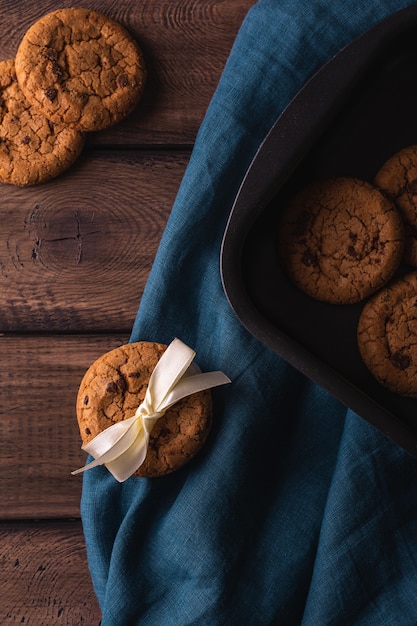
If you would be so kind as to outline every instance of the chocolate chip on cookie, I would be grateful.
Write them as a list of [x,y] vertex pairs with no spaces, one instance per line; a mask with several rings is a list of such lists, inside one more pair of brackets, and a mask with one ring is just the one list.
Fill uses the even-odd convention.
[[54,123],[63,123],[83,131],[97,131],[118,122],[133,110],[140,98],[144,88],[146,73],[142,52],[130,34],[117,22],[95,11],[82,8],[66,8],[47,14],[30,27],[20,43],[15,59],[17,79],[28,101]]
[[358,302],[386,284],[400,264],[404,247],[404,227],[399,213],[394,204],[372,185],[359,179],[341,177],[314,182],[298,193],[285,210],[279,227],[279,253],[284,267],[295,285],[313,298],[335,304],[345,304]]

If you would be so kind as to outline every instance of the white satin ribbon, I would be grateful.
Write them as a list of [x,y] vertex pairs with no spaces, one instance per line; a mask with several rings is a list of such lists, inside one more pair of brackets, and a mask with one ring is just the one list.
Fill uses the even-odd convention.
[[123,482],[133,474],[145,460],[151,431],[157,420],[165,414],[166,410],[181,399],[194,393],[225,384],[230,383],[230,379],[222,372],[192,373],[196,369],[192,362],[196,353],[176,337],[171,343],[161,357],[151,375],[145,397],[132,417],[112,425],[100,433],[88,443],[83,445],[82,449],[95,458],[93,461],[72,473],[74,475],[104,464],[119,482]]

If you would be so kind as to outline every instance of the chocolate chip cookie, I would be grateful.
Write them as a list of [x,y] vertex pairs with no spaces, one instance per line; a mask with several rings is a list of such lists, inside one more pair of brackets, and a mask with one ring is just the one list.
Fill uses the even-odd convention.
[[133,110],[141,97],[145,83],[146,73],[142,52],[130,34],[117,22],[95,11],[83,8],[65,8],[45,15],[28,29],[19,46],[15,60],[17,79],[28,101],[54,123],[63,123],[82,131],[97,131],[118,122]]
[[372,185],[365,181],[355,178],[340,177],[312,183],[297,194],[284,211],[279,230],[279,252],[283,266],[296,286],[313,298],[334,304],[348,304],[362,300],[387,283],[400,264],[404,247],[404,227],[399,213],[394,204]]
[[[166,349],[164,344],[149,342],[136,342],[119,347],[101,356],[87,371],[82,381],[77,395],[76,408],[80,432],[83,443],[87,443],[103,430],[115,423],[132,416],[144,398],[150,377],[158,361]],[[206,440],[210,430],[212,415],[212,403],[210,390],[206,390],[191,395],[174,404],[156,423],[151,433],[148,451],[144,462],[134,474],[140,477],[156,477],[172,472],[178,469],[197,454]]]
[[383,164],[375,177],[375,184],[385,192],[396,204],[402,216],[405,226],[405,241],[404,262],[414,267],[417,267],[417,145],[413,145],[403,149],[396,153]]
[[81,152],[84,144],[84,134],[60,124],[56,124],[49,121],[33,107],[29,103],[23,95],[16,78],[14,60],[0,61],[0,181],[21,186],[37,184],[48,180],[56,176],[72,165]]
[[358,345],[363,361],[374,376],[380,383],[392,391],[403,396],[417,398],[417,272],[412,272],[392,282],[372,297],[364,307],[359,320],[358,329]]

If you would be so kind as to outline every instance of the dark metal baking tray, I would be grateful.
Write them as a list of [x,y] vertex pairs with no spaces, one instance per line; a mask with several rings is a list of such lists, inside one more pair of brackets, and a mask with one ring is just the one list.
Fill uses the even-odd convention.
[[[316,301],[297,290],[283,273],[277,255],[276,230],[280,212],[291,195],[312,180],[330,176],[353,176],[371,181],[384,161],[398,150],[417,142],[417,4],[379,23],[342,50],[308,81],[275,123],[255,156],[235,200],[224,235],[221,254],[221,270],[224,290],[237,317],[252,334],[417,458],[417,400],[401,397],[382,387],[367,370],[359,355],[356,339],[357,322],[364,303],[352,305],[332,305]],[[402,266],[400,272],[411,270]]]

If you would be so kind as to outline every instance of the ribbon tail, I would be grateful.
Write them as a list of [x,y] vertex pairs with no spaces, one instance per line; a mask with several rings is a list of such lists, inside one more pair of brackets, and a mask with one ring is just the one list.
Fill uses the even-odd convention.
[[128,479],[141,466],[145,459],[147,454],[149,439],[149,435],[144,431],[142,431],[133,445],[129,448],[119,457],[116,460],[106,463],[106,467],[112,474],[117,481],[121,483]]
[[208,389],[231,383],[231,380],[222,371],[217,371],[213,372],[210,372],[198,374],[182,378],[170,392],[166,397],[163,405],[163,409],[166,410],[177,402],[183,398],[195,393]]
[[116,423],[102,431],[89,442],[82,445],[82,450],[96,458],[102,455],[106,452],[113,446],[118,443],[127,432],[133,424],[137,416],[133,416],[129,418]]
[[114,462],[128,451],[137,440],[139,445],[138,437],[143,430],[142,421],[134,416],[133,418],[117,423],[108,428],[103,431],[89,443],[83,446],[83,450],[95,457],[95,459],[83,467],[72,472],[73,476],[100,465],[107,464]]
[[82,467],[78,469],[71,472],[71,475],[77,475],[100,465],[101,465],[105,464],[101,457],[97,457],[99,458],[95,459],[89,463]]

